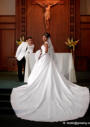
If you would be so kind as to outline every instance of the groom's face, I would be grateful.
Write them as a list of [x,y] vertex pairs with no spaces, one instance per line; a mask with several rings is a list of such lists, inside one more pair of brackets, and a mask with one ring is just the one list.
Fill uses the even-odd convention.
[[27,41],[29,45],[33,43],[33,41],[30,37]]

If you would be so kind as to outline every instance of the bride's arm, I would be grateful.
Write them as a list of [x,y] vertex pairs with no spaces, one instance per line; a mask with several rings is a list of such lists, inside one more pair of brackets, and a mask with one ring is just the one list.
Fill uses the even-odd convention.
[[49,52],[48,51],[48,44],[46,43],[44,44],[45,48],[45,53]]

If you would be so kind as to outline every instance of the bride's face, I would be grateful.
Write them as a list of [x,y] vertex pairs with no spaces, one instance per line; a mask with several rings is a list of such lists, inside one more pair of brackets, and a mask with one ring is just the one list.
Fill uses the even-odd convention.
[[47,38],[44,34],[42,38],[43,42],[47,41]]

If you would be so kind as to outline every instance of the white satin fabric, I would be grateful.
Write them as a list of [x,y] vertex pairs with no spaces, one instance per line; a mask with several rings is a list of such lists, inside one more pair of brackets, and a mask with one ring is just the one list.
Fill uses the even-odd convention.
[[[17,116],[23,119],[37,121],[52,122],[57,121],[61,121],[72,120],[84,116],[88,108],[89,104],[89,89],[85,87],[81,87],[77,85],[70,82],[71,81],[66,80],[62,74],[59,74],[58,70],[53,60],[48,53],[44,53],[40,59],[36,62],[30,76],[29,75],[28,84],[15,88],[13,88],[11,95],[11,103],[14,110]],[[45,48],[43,44],[42,49],[42,50],[46,50],[43,48]]]
[[[32,69],[35,61],[32,61],[32,58],[33,56],[29,54],[32,54],[34,49],[34,44],[30,45],[28,45],[27,50],[25,56],[26,61],[25,68],[24,82],[27,82],[29,76],[31,72],[31,67]],[[29,65],[31,66],[28,66]]]
[[29,54],[33,53],[34,47],[35,47],[33,43],[32,45],[28,45],[27,47],[27,51],[26,52],[25,57]]

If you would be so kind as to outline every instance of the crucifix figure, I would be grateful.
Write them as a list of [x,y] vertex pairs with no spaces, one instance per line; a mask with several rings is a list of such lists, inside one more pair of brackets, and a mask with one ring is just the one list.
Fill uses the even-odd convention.
[[49,32],[50,21],[51,17],[50,15],[51,7],[54,6],[58,4],[64,4],[64,0],[31,0],[33,1],[32,4],[38,5],[44,8],[44,13],[45,27],[46,31]]

